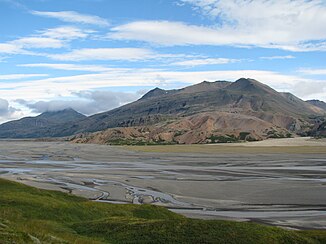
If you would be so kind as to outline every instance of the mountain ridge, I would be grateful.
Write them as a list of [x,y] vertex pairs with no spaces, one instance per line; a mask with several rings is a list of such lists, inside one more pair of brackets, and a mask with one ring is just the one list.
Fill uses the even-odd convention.
[[[36,133],[36,137],[59,137],[87,133],[99,132],[107,130],[123,130],[114,128],[135,128],[150,134],[143,140],[162,141],[181,143],[208,143],[211,137],[229,137],[242,138],[243,133],[247,133],[247,140],[260,140],[271,137],[283,137],[297,134],[307,135],[311,129],[316,127],[314,122],[323,120],[313,119],[325,115],[325,111],[320,108],[302,100],[289,93],[280,93],[260,82],[253,79],[240,78],[234,82],[224,81],[207,82],[207,81],[180,89],[168,90],[157,88],[151,90],[136,101],[112,110],[75,120],[54,125],[40,132]],[[3,134],[3,126],[0,124],[0,138]],[[185,130],[180,129],[180,125],[185,125]],[[6,136],[13,137],[18,133]],[[127,133],[127,137],[133,137]],[[129,132],[139,134],[135,132]]]
[[56,125],[75,121],[77,120],[86,118],[86,116],[70,108],[56,111],[48,111],[44,112],[39,115],[32,117],[31,116],[22,118],[18,120],[9,121],[0,125],[0,138],[4,138],[8,137],[13,138],[29,138],[42,137],[46,130],[47,131],[49,126],[56,126]]
[[307,100],[306,102],[313,105],[318,107],[326,111],[326,103],[324,101],[320,101],[320,100],[315,99],[313,100]]

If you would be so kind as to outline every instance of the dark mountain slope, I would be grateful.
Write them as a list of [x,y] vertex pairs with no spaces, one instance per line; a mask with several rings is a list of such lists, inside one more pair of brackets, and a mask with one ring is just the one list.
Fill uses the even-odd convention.
[[153,89],[148,92],[144,95],[143,95],[141,99],[146,99],[154,97],[156,97],[169,94],[169,95],[172,94],[178,90],[167,90],[161,89],[157,87]]
[[321,123],[318,127],[316,131],[313,135],[319,137],[326,137],[326,120],[325,122]]
[[306,102],[312,105],[320,108],[326,111],[326,103],[322,101],[318,100],[310,100],[306,101]]
[[233,82],[225,81],[217,81],[213,82],[203,81],[201,83],[186,87],[179,90],[176,90],[180,93],[190,93],[205,92],[211,90],[221,89],[226,87],[232,83]]
[[49,112],[45,112],[35,117],[26,117],[19,120],[11,121],[0,125],[0,138],[33,138],[47,136],[52,136],[49,133],[53,128],[66,123],[70,123],[76,121],[86,118],[86,116],[79,113],[72,109],[65,109],[65,110]]
[[297,100],[292,100],[269,87],[255,80],[242,78],[234,82],[205,82],[179,90],[166,91],[157,88],[147,93],[139,100],[116,109],[103,113],[94,115],[76,123],[66,130],[66,135],[88,131],[91,132],[103,130],[108,128],[147,125],[151,125],[164,120],[175,119],[205,112],[222,112],[235,113],[253,116],[285,128],[295,130],[303,126],[295,125],[299,120],[306,121],[310,115],[322,114],[322,110],[314,106],[312,106],[297,98]]

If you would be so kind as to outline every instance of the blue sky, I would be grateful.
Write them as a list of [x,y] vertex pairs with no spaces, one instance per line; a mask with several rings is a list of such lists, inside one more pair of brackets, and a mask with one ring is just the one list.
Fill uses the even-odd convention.
[[326,2],[321,0],[259,0],[253,1],[239,0],[80,0],[0,0],[0,63],[1,67],[0,80],[0,122],[6,121],[51,110],[56,110],[71,107],[88,115],[111,109],[137,99],[148,90],[158,86],[164,89],[178,88],[203,81],[228,80],[233,81],[242,77],[254,78],[280,91],[290,92],[303,99],[310,99],[314,98],[326,101]]

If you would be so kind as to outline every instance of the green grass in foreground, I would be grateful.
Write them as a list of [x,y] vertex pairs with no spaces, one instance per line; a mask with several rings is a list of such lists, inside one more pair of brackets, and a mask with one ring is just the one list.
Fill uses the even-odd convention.
[[326,243],[326,231],[292,231],[251,223],[241,223],[226,221],[209,221],[189,219],[173,213],[163,208],[149,205],[120,205],[92,202],[82,198],[55,191],[42,190],[17,183],[0,179],[0,243],[134,243],[244,243]]

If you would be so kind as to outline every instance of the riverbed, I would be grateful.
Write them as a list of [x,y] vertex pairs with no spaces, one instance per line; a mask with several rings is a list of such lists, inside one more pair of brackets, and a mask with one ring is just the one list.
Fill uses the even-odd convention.
[[[158,205],[168,208],[172,211],[194,218],[213,219],[228,219],[240,221],[252,221],[291,228],[302,229],[326,229],[326,154],[274,153],[265,153],[261,154],[237,152],[217,153],[161,153],[132,151],[124,148],[104,145],[90,145],[73,144],[65,142],[44,142],[11,140],[12,141],[0,141],[0,177],[13,180],[36,187],[47,189],[58,190],[85,197],[95,201],[120,204],[151,204]],[[211,145],[208,147],[219,147],[219,145]]]

